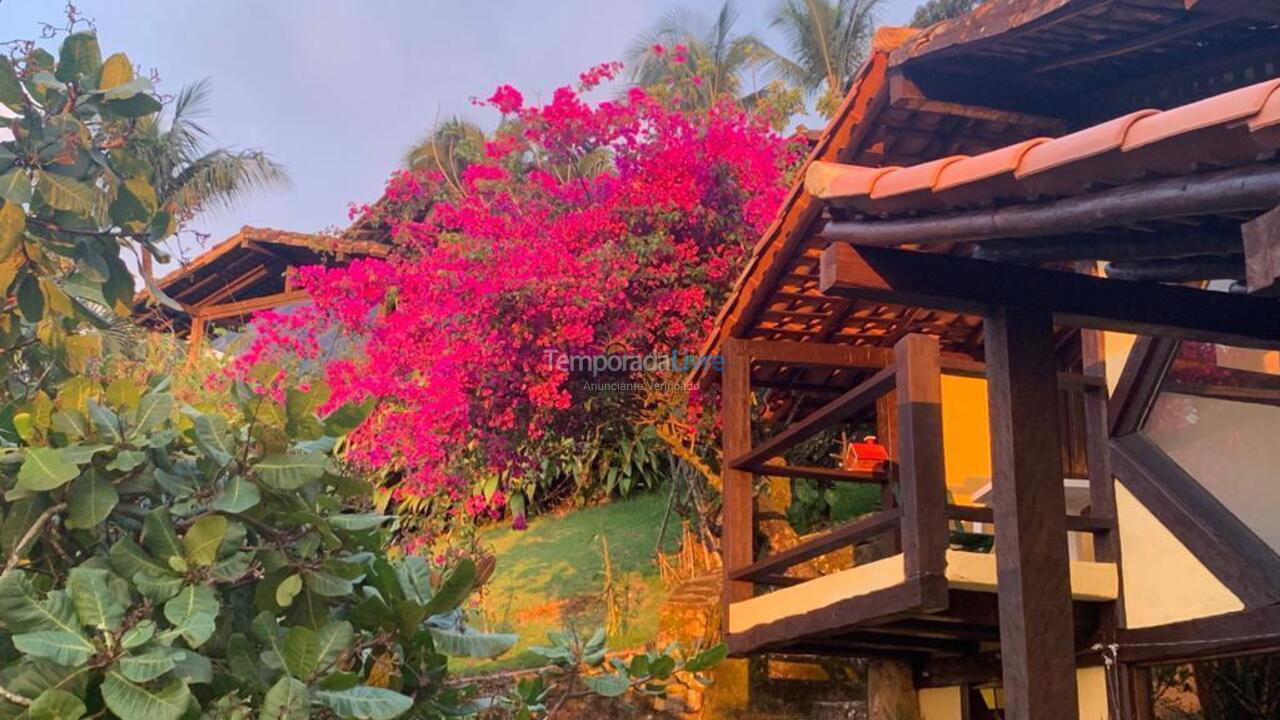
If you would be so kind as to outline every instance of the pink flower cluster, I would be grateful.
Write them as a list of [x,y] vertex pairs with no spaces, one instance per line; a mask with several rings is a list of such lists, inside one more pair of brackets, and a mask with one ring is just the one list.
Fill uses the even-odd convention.
[[541,446],[553,437],[572,437],[600,418],[567,373],[546,360],[546,353],[586,354],[622,348],[637,353],[696,350],[752,247],[784,198],[788,173],[797,166],[804,145],[782,137],[728,99],[700,112],[676,108],[634,89],[623,98],[590,103],[581,94],[617,76],[621,66],[609,63],[582,73],[578,90],[561,86],[544,106],[526,106],[519,91],[503,85],[482,103],[510,117],[461,176],[461,193],[449,188],[437,173],[401,171],[390,177],[382,200],[355,213],[390,223],[397,250],[389,259],[360,259],[343,268],[305,267],[296,278],[315,302],[287,315],[263,315],[256,344],[240,361],[240,370],[281,354],[320,364],[332,391],[330,406],[377,397],[378,409],[352,437],[351,459],[370,468],[393,469],[402,475],[401,492],[432,500],[433,512],[478,516],[502,512],[507,498],[499,493],[487,501],[473,489],[477,477],[498,475],[509,492],[538,466]]

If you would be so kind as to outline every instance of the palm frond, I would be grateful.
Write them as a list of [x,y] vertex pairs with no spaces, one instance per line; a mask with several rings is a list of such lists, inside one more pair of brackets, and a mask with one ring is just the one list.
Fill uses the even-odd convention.
[[226,149],[217,149],[191,161],[173,178],[171,190],[167,198],[167,205],[178,218],[187,219],[203,211],[231,209],[257,191],[272,189],[288,189],[291,184],[287,171],[264,152],[257,150],[234,151]]

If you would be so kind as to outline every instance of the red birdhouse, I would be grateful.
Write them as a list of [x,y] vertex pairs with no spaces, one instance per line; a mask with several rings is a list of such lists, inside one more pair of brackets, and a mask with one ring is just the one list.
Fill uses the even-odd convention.
[[847,442],[842,460],[842,464],[845,469],[853,471],[875,471],[881,469],[882,464],[890,460],[887,448],[877,442],[877,437],[868,435],[860,442]]

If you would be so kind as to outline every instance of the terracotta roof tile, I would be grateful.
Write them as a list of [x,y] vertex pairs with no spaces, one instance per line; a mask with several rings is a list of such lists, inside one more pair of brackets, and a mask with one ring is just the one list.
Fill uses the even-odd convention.
[[821,171],[823,180],[809,189],[819,199],[850,205],[865,212],[884,214],[966,206],[983,206],[1003,198],[1072,194],[1096,185],[1114,185],[1144,177],[1188,174],[1204,167],[1230,167],[1264,160],[1280,148],[1280,78],[1257,84],[1166,111],[1143,110],[1055,139],[1025,141],[977,156],[955,156],[885,172],[855,166],[827,164]]

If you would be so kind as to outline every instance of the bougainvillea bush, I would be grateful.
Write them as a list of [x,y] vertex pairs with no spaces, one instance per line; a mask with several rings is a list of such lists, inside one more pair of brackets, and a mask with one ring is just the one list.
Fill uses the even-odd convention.
[[[608,489],[628,481],[639,456],[652,457],[656,438],[636,430],[653,407],[656,380],[677,383],[657,387],[658,394],[697,414],[697,395],[680,388],[685,372],[574,372],[561,357],[695,353],[751,248],[776,211],[805,146],[770,129],[775,118],[747,111],[728,97],[704,110],[687,110],[668,92],[660,99],[639,89],[600,102],[587,99],[621,69],[606,64],[583,74],[577,87],[560,87],[544,105],[528,105],[518,91],[506,85],[478,104],[502,116],[478,159],[453,173],[438,167],[394,174],[379,202],[352,213],[359,224],[388,224],[397,250],[390,259],[359,259],[346,268],[304,268],[297,279],[315,300],[310,308],[260,319],[258,340],[241,361],[245,366],[282,356],[320,362],[335,403],[378,401],[374,414],[353,436],[348,458],[368,468],[392,468],[398,477],[397,494],[414,498],[442,523],[459,512],[498,514],[506,507],[519,525],[538,479],[554,474],[591,475]],[[334,354],[326,339],[338,334],[355,351]]]

